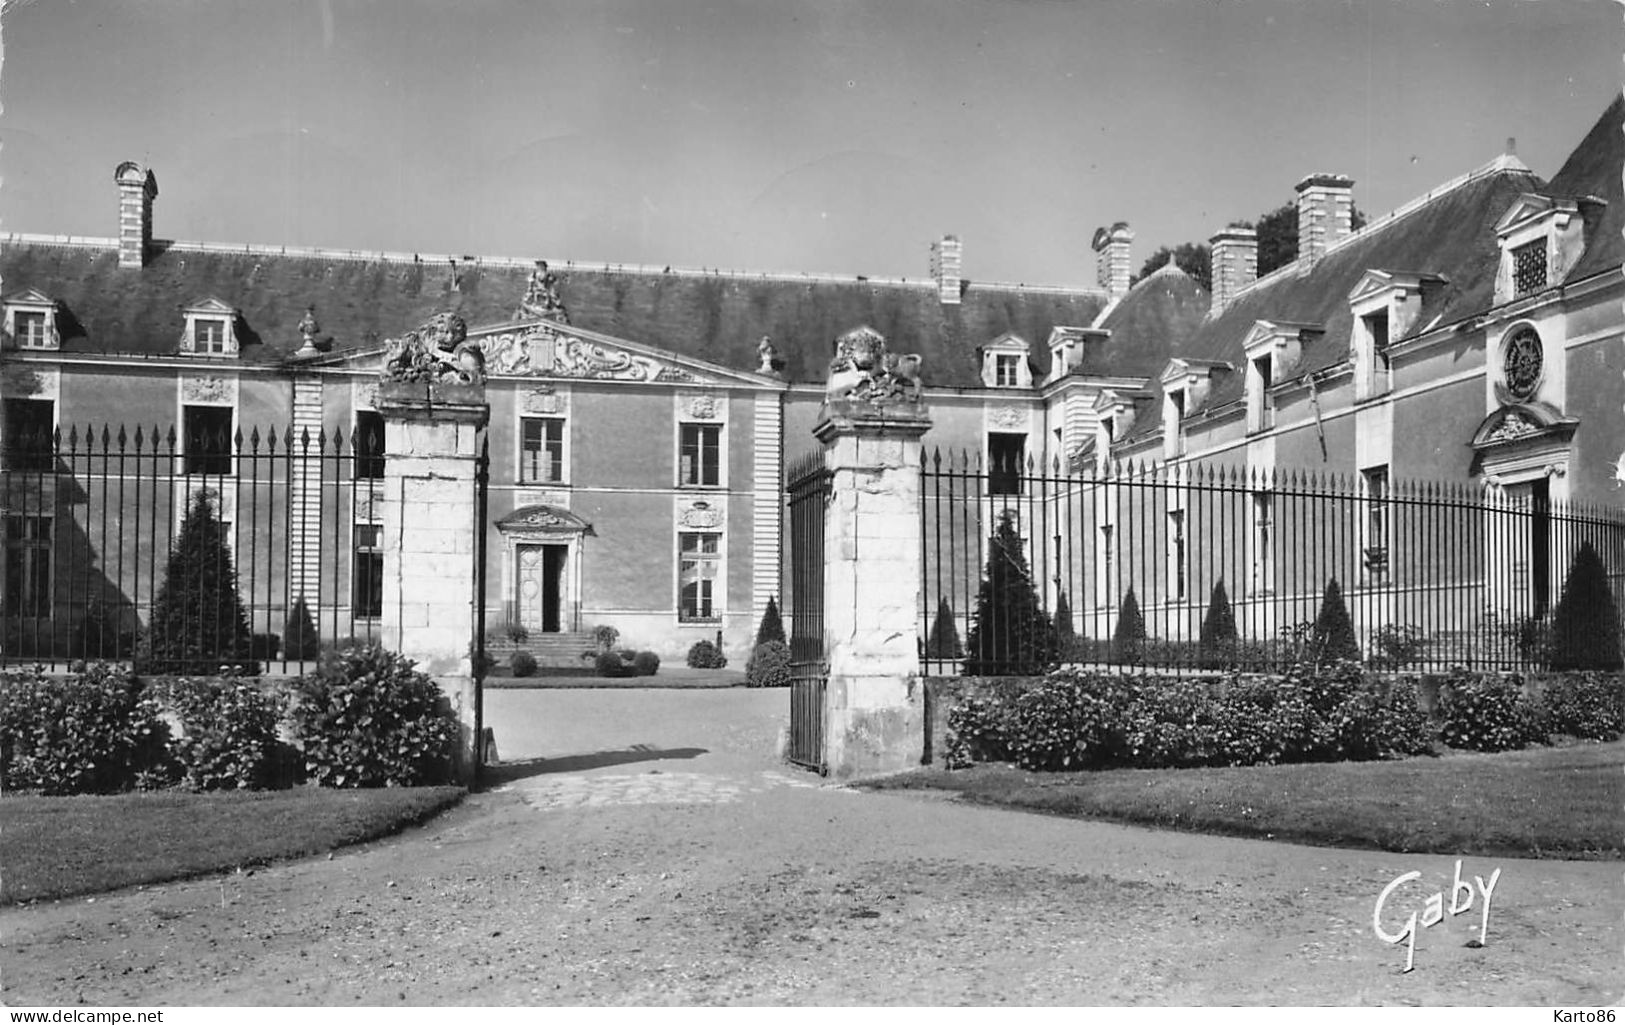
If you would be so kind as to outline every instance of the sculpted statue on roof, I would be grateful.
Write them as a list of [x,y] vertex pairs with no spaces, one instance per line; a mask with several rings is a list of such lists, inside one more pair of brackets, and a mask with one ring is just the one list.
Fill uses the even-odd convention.
[[559,294],[557,277],[549,269],[546,261],[538,260],[529,278],[526,292],[515,316],[516,320],[537,319],[548,319],[563,324],[569,324],[568,313]]
[[433,315],[424,325],[396,339],[387,340],[385,365],[382,376],[385,380],[453,384],[484,384],[486,376],[483,354],[478,346],[466,339],[466,324],[460,316],[448,311]]

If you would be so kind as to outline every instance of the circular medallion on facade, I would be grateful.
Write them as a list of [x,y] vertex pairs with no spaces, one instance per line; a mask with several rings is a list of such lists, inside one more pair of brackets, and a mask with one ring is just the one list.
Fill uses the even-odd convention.
[[1538,335],[1533,329],[1525,328],[1512,336],[1505,345],[1503,359],[1503,374],[1508,392],[1516,399],[1525,400],[1533,397],[1543,375],[1543,347]]

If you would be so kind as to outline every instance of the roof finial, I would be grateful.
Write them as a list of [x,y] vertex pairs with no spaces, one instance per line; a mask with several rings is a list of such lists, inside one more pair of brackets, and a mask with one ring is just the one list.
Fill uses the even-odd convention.
[[1505,148],[1505,155],[1516,155],[1516,141],[1515,137],[1509,136],[1506,141]]
[[320,328],[314,316],[314,306],[310,305],[306,310],[297,327],[303,339],[302,345],[295,353],[295,357],[306,357],[319,354],[314,340]]

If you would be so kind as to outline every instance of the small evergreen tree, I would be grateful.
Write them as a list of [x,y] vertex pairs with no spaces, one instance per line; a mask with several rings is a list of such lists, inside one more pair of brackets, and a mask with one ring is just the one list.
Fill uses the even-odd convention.
[[951,607],[944,596],[939,598],[939,602],[927,640],[926,657],[933,660],[956,660],[963,656]]
[[1553,615],[1551,632],[1550,665],[1555,670],[1589,670],[1614,671],[1622,668],[1619,611],[1608,582],[1606,569],[1599,555],[1590,542],[1585,542],[1576,553]]
[[787,639],[779,610],[774,597],[770,596],[756,635],[754,648],[770,641],[776,641],[787,644]]
[[287,616],[284,633],[284,643],[285,657],[291,660],[313,660],[319,657],[320,646],[318,630],[302,593],[290,608]]
[[1055,661],[1055,641],[1052,621],[1040,604],[1012,514],[1003,514],[991,540],[987,567],[978,592],[974,620],[966,640],[968,659],[965,671],[971,675],[1033,675],[1046,671]]
[[1199,634],[1200,664],[1202,668],[1226,668],[1234,664],[1238,638],[1235,616],[1223,581],[1221,577],[1213,586],[1209,604],[1201,625]]
[[1113,636],[1113,661],[1125,664],[1137,664],[1142,661],[1146,632],[1143,617],[1132,585],[1123,598]]
[[1318,665],[1344,660],[1360,662],[1361,654],[1350,616],[1342,597],[1340,586],[1333,577],[1328,583],[1311,635],[1309,656],[1312,663]]
[[223,529],[207,493],[200,493],[185,514],[168,560],[165,579],[156,596],[136,670],[143,674],[217,674],[223,665],[241,665],[250,673],[258,670],[249,661],[251,639],[247,619],[238,592],[237,578]]
[[1076,637],[1076,632],[1068,599],[1065,591],[1059,591],[1054,618],[1054,625],[1057,653],[1063,660],[1072,654]]

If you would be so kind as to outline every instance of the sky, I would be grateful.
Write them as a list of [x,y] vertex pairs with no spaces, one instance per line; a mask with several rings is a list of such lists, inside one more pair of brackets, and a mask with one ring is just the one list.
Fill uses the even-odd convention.
[[1312,171],[1350,174],[1359,208],[1378,215],[1496,157],[1515,136],[1518,156],[1548,178],[1621,88],[1622,7],[1602,0],[1137,0],[632,0],[594,3],[545,0],[6,0],[0,19],[0,231],[113,236],[118,228],[113,169],[125,159],[150,167],[160,184],[153,229],[158,238],[746,270],[925,278],[932,239],[959,235],[969,280],[1092,286],[1094,229],[1121,220],[1134,227],[1136,260],[1292,200],[1294,183]]

